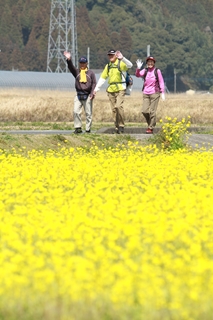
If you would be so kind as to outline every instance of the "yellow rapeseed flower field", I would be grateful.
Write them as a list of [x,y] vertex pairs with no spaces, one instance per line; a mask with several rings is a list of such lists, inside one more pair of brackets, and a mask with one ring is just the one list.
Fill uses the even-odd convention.
[[212,320],[213,273],[213,153],[209,151],[190,151],[184,150],[166,152],[160,151],[155,147],[141,147],[130,143],[128,147],[119,145],[115,148],[107,148],[100,150],[94,145],[90,150],[62,148],[57,151],[40,152],[33,150],[26,156],[21,154],[0,155],[1,170],[0,179],[0,271],[0,319],[11,320],[95,320],[111,319],[116,320]]

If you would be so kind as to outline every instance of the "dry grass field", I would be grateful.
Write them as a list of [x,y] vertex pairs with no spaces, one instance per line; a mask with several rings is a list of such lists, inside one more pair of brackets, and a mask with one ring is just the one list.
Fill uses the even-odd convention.
[[[73,122],[73,99],[76,92],[62,91],[41,91],[22,89],[0,90],[0,122],[66,122],[68,123]],[[167,94],[164,102],[160,100],[157,113],[157,121],[166,116],[175,117],[179,119],[190,116],[192,125],[209,125],[213,123],[213,95],[209,94],[199,94],[189,95],[185,94]],[[141,113],[142,99],[142,93],[134,90],[130,96],[126,96],[125,105],[124,104],[125,111],[126,125],[133,123],[144,124],[145,125],[143,117]],[[112,123],[111,112],[106,92],[99,91],[94,101],[93,118],[93,123]],[[85,120],[85,116],[83,111],[81,119]]]

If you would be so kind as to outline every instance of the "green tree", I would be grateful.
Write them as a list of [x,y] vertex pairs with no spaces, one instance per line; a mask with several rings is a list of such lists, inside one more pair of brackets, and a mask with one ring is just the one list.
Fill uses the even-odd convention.
[[22,53],[18,46],[15,46],[13,49],[13,50],[10,57],[10,61],[11,69],[13,69],[21,71],[26,71],[25,66],[22,59],[23,58]]
[[31,32],[29,40],[27,44],[24,49],[23,56],[23,61],[25,61],[25,66],[26,70],[31,71],[38,71],[42,70],[42,64],[40,60],[40,53],[39,51],[37,42],[35,41],[36,37],[36,33],[35,30]]
[[130,34],[127,30],[125,26],[123,24],[120,34],[120,40],[119,45],[120,43],[121,50],[125,56],[129,58],[131,56],[132,48],[132,39]]
[[112,43],[113,49],[117,50],[115,49],[117,48],[121,48],[120,39],[120,33],[113,31],[110,36],[111,41]]
[[96,38],[97,57],[97,61],[96,68],[103,68],[103,67],[108,61],[107,54],[108,50],[112,48],[112,44],[110,38],[106,35],[98,34]]

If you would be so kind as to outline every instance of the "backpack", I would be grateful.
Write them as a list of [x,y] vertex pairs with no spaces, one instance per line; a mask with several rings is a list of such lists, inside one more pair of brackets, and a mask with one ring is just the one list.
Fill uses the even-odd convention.
[[126,86],[129,87],[127,86],[132,86],[133,84],[133,78],[132,77],[128,72],[127,70],[126,75]]
[[[120,69],[120,60],[118,60],[118,66],[116,67],[125,78],[125,82],[127,87],[128,87],[133,85],[133,80],[132,76],[127,72],[129,71],[126,71],[126,77]],[[109,70],[111,66],[110,67],[110,63],[108,63],[108,72],[109,74]],[[120,83],[125,83],[123,82],[117,82]]]
[[[158,71],[157,73],[158,69],[159,68],[155,68],[154,71],[155,76],[158,83],[158,86],[159,84]],[[147,77],[148,68],[145,68],[145,72],[143,77],[141,77],[145,80],[144,81],[145,84],[146,75]],[[144,83],[143,86],[142,90],[143,92],[144,87]]]

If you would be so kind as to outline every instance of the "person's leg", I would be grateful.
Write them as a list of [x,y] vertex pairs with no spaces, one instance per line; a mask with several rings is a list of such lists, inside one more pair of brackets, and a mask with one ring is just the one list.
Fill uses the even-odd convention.
[[112,112],[113,122],[114,120],[115,129],[118,130],[118,110],[116,106],[117,99],[118,93],[119,92],[107,92]]
[[123,91],[119,91],[117,98],[117,122],[119,130],[119,131],[123,133],[124,131],[125,122],[124,121],[124,107],[123,107],[125,96],[125,90],[121,90]]
[[88,97],[87,100],[83,101],[84,108],[86,116],[86,132],[90,132],[92,124],[92,114],[93,100],[90,99],[90,97]]
[[157,108],[159,101],[160,97],[160,93],[159,92],[151,95],[150,96],[150,121],[149,128],[152,129],[156,126],[156,114]]
[[149,128],[150,125],[150,95],[144,94],[143,93],[143,98],[142,113],[148,125]]
[[80,102],[77,96],[74,99],[74,108],[73,112],[74,124],[74,128],[77,129],[82,127],[81,112],[82,114],[82,105],[81,100]]

